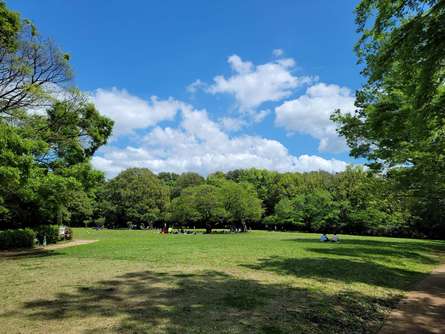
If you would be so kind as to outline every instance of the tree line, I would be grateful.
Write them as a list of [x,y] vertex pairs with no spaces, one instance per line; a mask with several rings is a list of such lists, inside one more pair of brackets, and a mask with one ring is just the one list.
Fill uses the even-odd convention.
[[163,172],[156,175],[146,168],[130,168],[98,187],[95,195],[96,205],[92,215],[88,217],[75,216],[80,219],[71,223],[79,225],[87,224],[118,228],[130,226],[143,227],[160,227],[167,224],[179,227],[194,227],[205,228],[209,233],[215,228],[226,228],[245,231],[249,228],[276,230],[294,230],[310,232],[330,232],[360,234],[410,236],[428,236],[430,232],[430,225],[425,225],[413,215],[409,201],[396,189],[393,181],[365,170],[361,167],[350,166],[343,172],[334,174],[323,172],[299,173],[295,172],[281,173],[263,169],[241,169],[225,173],[217,172],[209,175],[205,178],[199,174],[190,172],[181,174]]

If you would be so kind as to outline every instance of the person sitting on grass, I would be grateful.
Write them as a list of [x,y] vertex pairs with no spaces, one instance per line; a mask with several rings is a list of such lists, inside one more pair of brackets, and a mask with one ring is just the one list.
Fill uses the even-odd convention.
[[329,239],[328,237],[324,232],[320,237],[320,241],[322,242],[326,242],[330,240]]
[[331,240],[333,242],[339,242],[339,239],[336,233],[334,233]]

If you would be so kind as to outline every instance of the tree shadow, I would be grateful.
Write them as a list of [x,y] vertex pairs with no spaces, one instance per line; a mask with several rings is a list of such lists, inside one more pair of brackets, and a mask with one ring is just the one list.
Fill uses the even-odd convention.
[[[395,304],[397,298],[374,298],[349,290],[334,294],[277,284],[264,284],[254,280],[240,279],[220,272],[210,271],[197,274],[171,274],[148,271],[126,273],[109,280],[98,281],[95,285],[78,287],[73,293],[60,293],[49,299],[34,300],[23,305],[22,311],[34,321],[43,321],[50,326],[52,321],[74,322],[88,333],[116,332],[121,333],[367,333],[380,325],[386,312]],[[99,327],[96,322],[88,323],[88,317],[104,319]]]
[[366,247],[345,247],[335,245],[331,248],[308,248],[305,250],[312,252],[322,254],[367,259],[372,259],[376,258],[378,259],[395,261],[398,262],[407,260],[425,264],[436,264],[437,260],[430,256],[418,252],[395,248],[390,249],[386,248],[372,247],[374,248]]
[[61,255],[61,253],[54,250],[36,249],[30,249],[32,250],[14,251],[9,251],[1,252],[0,255],[0,259],[5,259],[12,260],[28,258],[41,258]]
[[[343,239],[340,235],[341,240],[340,245],[359,247],[369,247],[369,249],[375,249],[376,251],[384,248],[391,249],[395,251],[426,252],[445,252],[445,241],[439,240],[428,240],[430,241],[407,239],[395,239],[394,241],[386,240],[381,240],[371,237],[368,239],[363,239],[349,238]],[[283,239],[283,241],[290,242],[295,242],[303,244],[305,243],[312,244],[320,243],[318,239],[314,237],[313,239],[309,238],[303,238]]]
[[290,275],[302,278],[309,278],[318,280],[324,282],[328,279],[348,283],[363,283],[374,286],[378,286],[386,288],[406,289],[413,283],[426,276],[422,273],[405,269],[389,267],[376,263],[357,260],[325,257],[315,258],[294,258],[275,257],[261,259],[255,264],[242,265],[250,269],[271,271],[279,274]]

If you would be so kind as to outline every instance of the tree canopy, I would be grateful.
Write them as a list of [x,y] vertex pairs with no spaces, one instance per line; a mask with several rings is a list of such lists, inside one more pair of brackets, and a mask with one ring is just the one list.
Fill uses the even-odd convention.
[[371,169],[383,173],[397,181],[403,195],[412,197],[413,210],[426,230],[431,228],[445,232],[445,225],[442,217],[445,207],[445,120],[444,116],[445,94],[445,2],[438,0],[362,0],[356,10],[356,23],[361,36],[356,46],[356,51],[360,61],[364,67],[362,72],[368,82],[357,93],[356,105],[357,109],[354,114],[347,114],[337,111],[332,117],[339,125],[339,133],[345,137],[351,149],[351,156],[367,158]]
[[143,224],[151,224],[156,220],[160,220],[162,212],[165,212],[169,202],[169,194],[168,190],[156,176],[150,170],[142,168],[131,168],[122,172],[116,177],[106,184],[102,200],[106,202],[102,215],[109,218],[115,226],[125,226],[130,222],[138,225]]
[[68,56],[64,53],[51,41],[40,36],[35,26],[28,20],[22,20],[18,14],[8,10],[4,2],[0,0],[0,179],[0,228],[28,226],[54,222],[82,221],[92,215],[96,191],[104,179],[103,173],[91,169],[89,160],[98,148],[106,143],[114,122],[100,114],[82,93],[69,84],[73,75]]

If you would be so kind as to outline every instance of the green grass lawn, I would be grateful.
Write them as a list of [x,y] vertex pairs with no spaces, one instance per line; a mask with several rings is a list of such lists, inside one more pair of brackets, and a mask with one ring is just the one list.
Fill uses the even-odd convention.
[[339,244],[318,242],[318,235],[298,233],[251,232],[243,234],[183,235],[166,235],[145,231],[96,231],[88,229],[75,229],[75,239],[96,239],[96,243],[23,256],[0,256],[1,301],[0,318],[0,331],[6,333],[370,333],[377,331],[388,311],[407,290],[440,262],[440,252],[445,252],[445,242],[387,238],[344,236]]

